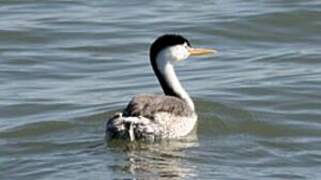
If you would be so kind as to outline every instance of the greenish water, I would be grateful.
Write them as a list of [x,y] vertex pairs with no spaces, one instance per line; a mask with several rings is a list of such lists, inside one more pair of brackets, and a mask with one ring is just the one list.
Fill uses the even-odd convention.
[[[321,1],[266,1],[242,1],[238,0],[214,1],[139,1],[121,2],[69,0],[51,1],[18,0],[0,1],[0,179],[51,179],[186,179],[321,179]],[[191,59],[177,66],[177,72],[184,85],[195,101],[199,117],[198,140],[186,139],[149,144],[117,142],[109,143],[104,142],[104,125],[109,116],[123,108],[134,95],[142,93],[160,93],[161,91],[149,65],[148,54],[149,45],[157,36],[168,32],[181,34],[188,38],[194,47],[211,47],[219,50],[218,56],[199,59]]]

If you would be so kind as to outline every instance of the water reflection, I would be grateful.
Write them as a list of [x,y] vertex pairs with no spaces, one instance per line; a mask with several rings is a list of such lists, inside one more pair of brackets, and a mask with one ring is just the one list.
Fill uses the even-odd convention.
[[111,141],[107,142],[107,147],[117,151],[122,151],[127,154],[126,161],[123,165],[112,166],[113,170],[121,171],[129,174],[136,178],[141,179],[157,177],[164,178],[181,178],[197,176],[196,175],[195,169],[191,166],[184,164],[187,154],[185,154],[186,150],[190,148],[197,148],[199,145],[198,139],[195,132],[188,137],[189,138],[174,140],[166,140],[159,142],[155,143],[137,142],[128,143],[124,143],[124,141]]

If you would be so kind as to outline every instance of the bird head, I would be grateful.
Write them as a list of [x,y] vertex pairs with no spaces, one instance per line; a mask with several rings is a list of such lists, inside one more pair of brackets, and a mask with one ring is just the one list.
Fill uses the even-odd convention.
[[214,53],[216,53],[216,50],[212,49],[202,48],[193,48],[190,43],[187,39],[180,35],[174,34],[168,34],[161,36],[155,40],[151,46],[150,51],[150,58],[152,61],[157,59],[159,57],[157,56],[162,56],[162,59],[166,59],[170,61],[170,63],[175,63],[186,59],[190,56],[200,56],[209,54]]

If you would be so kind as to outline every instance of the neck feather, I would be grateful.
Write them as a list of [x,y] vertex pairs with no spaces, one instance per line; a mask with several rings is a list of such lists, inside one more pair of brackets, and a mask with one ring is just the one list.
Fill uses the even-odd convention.
[[181,84],[176,75],[174,67],[172,63],[173,61],[170,60],[168,56],[164,56],[161,54],[159,54],[156,59],[156,60],[152,61],[152,65],[155,73],[160,83],[165,94],[169,96],[174,96],[179,98],[185,101],[192,110],[194,111],[194,104],[192,100],[186,91]]

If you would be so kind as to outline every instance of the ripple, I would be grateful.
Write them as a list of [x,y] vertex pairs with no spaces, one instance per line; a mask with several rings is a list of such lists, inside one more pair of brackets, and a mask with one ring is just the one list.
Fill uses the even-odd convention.
[[[0,152],[3,176],[6,179],[94,179],[107,176],[112,179],[193,179],[315,179],[319,178],[320,150],[320,73],[320,1],[242,1],[237,0],[217,1],[197,1],[175,2],[167,0],[154,2],[136,1],[124,2],[59,0],[55,1],[0,1],[0,115]],[[187,37],[195,47],[209,47],[218,49],[218,56],[198,59],[193,58],[177,66],[177,72],[184,85],[195,101],[199,118],[197,140],[189,139],[152,144],[127,143],[121,142],[103,144],[105,121],[116,111],[120,111],[133,96],[142,93],[162,93],[157,81],[152,74],[148,58],[149,45],[158,35],[165,33],[180,33]]]

